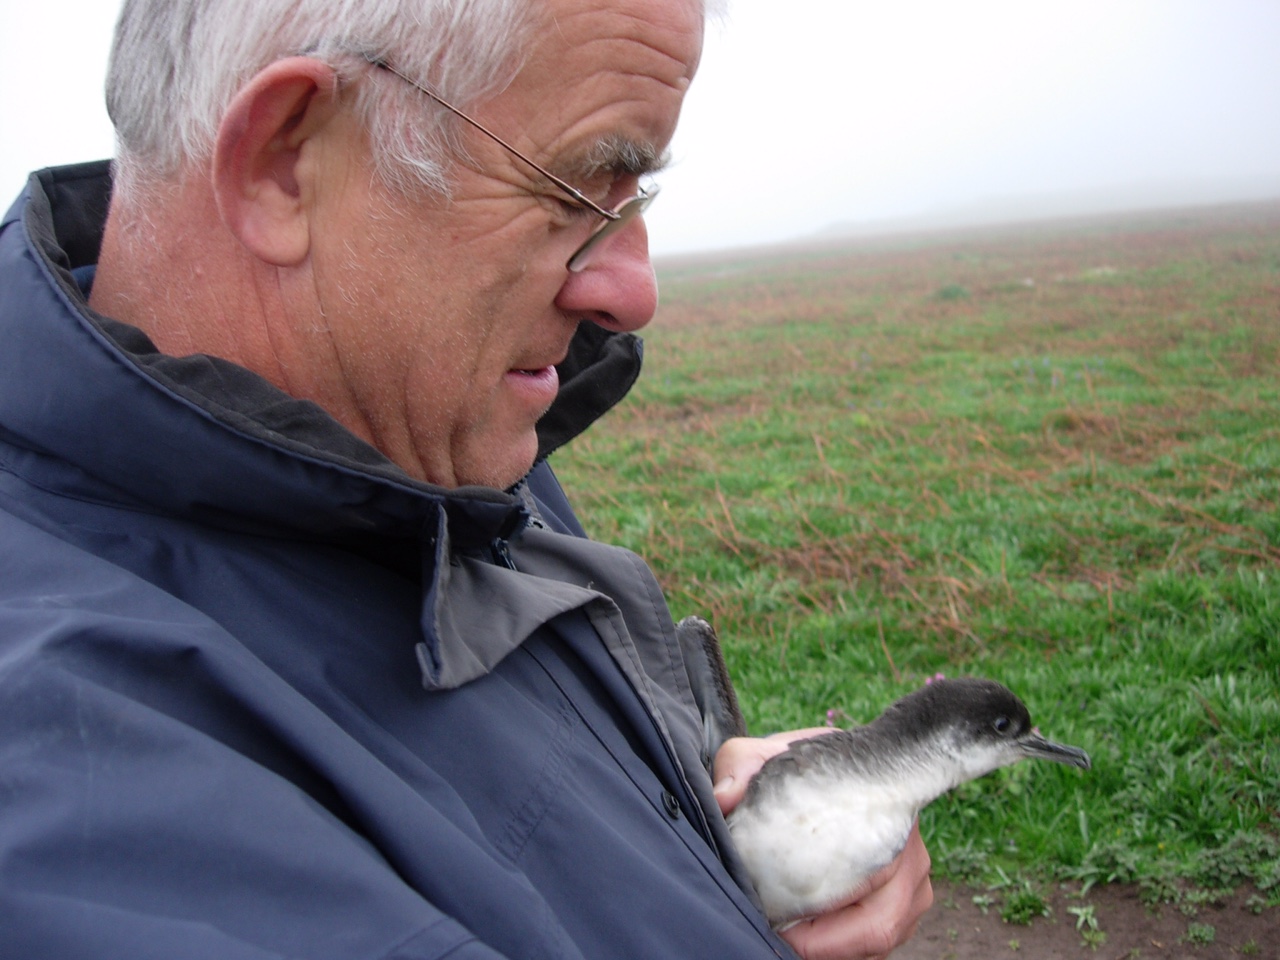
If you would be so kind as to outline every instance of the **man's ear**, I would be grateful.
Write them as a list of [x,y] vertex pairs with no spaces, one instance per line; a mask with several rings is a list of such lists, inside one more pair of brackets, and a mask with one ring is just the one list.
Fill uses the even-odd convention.
[[308,200],[315,195],[315,184],[308,181],[320,173],[316,163],[302,163],[304,146],[325,128],[337,111],[338,78],[333,68],[314,58],[295,57],[273,62],[240,89],[229,105],[217,130],[213,160],[213,185],[219,214],[232,234],[257,258],[277,266],[294,266],[306,258],[310,245]]

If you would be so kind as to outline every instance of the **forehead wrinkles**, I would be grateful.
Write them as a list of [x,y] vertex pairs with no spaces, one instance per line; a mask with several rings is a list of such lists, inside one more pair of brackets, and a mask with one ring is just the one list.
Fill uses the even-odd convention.
[[690,80],[701,51],[704,14],[702,0],[545,0],[542,16],[535,23],[530,49],[536,52],[542,46],[550,47],[553,57],[563,53],[555,47],[581,49],[588,45],[602,43],[629,42],[649,50],[655,57],[666,59],[679,77]]
[[604,171],[641,174],[658,170],[701,50],[702,8],[689,0],[618,0],[604,5],[598,0],[549,0],[517,83],[537,99],[537,112],[546,122],[539,134],[529,130],[557,171],[589,176]]

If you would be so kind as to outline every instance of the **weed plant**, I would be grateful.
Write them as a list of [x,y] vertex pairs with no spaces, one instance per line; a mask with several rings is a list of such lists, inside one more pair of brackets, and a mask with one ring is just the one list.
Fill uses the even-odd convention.
[[989,882],[996,871],[1159,887],[1256,885],[1271,904],[1280,899],[1277,847],[1280,765],[1280,206],[1166,217],[912,239],[666,266],[660,315],[647,334],[646,372],[629,400],[554,461],[592,536],[632,548],[655,566],[677,616],[698,613],[717,627],[754,732],[820,725],[829,714],[864,723],[933,674],[991,676],[1020,693],[1045,735],[1089,750],[1092,771],[1026,762],[964,786],[928,808],[921,824],[940,874]]

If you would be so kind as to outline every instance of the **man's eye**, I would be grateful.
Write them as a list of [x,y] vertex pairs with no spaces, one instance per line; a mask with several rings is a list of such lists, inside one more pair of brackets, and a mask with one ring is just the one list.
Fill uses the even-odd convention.
[[598,216],[591,208],[567,196],[560,195],[555,198],[559,212],[567,219],[577,219]]

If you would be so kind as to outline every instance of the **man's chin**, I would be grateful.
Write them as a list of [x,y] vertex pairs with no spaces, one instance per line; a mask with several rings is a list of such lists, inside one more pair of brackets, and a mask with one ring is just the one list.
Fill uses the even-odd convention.
[[525,435],[521,435],[518,439],[492,440],[472,455],[460,457],[455,465],[455,481],[451,486],[457,487],[476,486],[507,490],[514,486],[527,476],[535,463],[538,447],[536,432],[531,430]]

